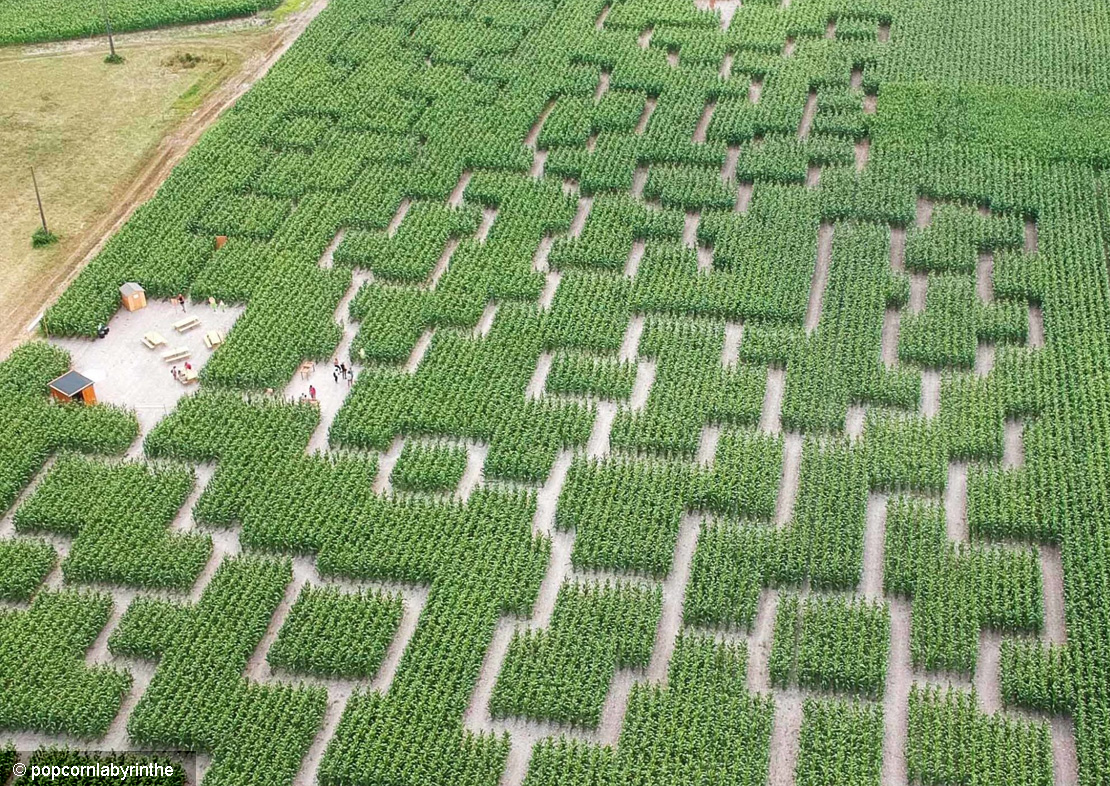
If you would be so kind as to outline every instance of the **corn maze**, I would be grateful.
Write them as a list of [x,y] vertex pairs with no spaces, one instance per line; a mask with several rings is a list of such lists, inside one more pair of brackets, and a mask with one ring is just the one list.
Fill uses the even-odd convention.
[[[1068,0],[719,0],[714,9],[685,0],[332,0],[290,50],[215,126],[43,316],[47,340],[22,345],[0,367],[0,760],[55,745],[79,751],[173,750],[194,761],[206,786],[742,786],[1110,785],[1110,143],[1110,7]],[[201,386],[148,428],[120,400],[88,408],[49,405],[44,384],[69,366],[57,337],[87,337],[114,318],[123,281],[140,281],[151,299],[186,293],[246,307],[200,373]],[[295,400],[304,361],[316,361],[335,406]],[[354,364],[354,382],[331,381],[333,358]]]

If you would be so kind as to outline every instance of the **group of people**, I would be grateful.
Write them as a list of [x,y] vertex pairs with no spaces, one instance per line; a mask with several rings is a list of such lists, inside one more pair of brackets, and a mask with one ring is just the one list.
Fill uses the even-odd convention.
[[184,362],[184,369],[181,369],[176,365],[171,368],[171,373],[176,382],[186,382],[188,372],[192,371],[192,365],[188,362]]
[[333,371],[333,378],[337,385],[341,379],[346,380],[349,388],[353,384],[354,374],[353,366],[348,367],[347,363],[340,363],[337,358],[333,362],[334,366]]
[[[337,358],[333,360],[333,378],[336,384],[343,380],[347,382],[348,387],[352,387],[355,374],[353,366],[346,363],[341,363]],[[299,398],[300,402],[317,401],[317,390],[313,384],[310,384],[307,393],[302,393]],[[312,363],[311,369],[306,368],[302,369],[305,373],[306,378],[308,373],[315,370],[315,363]]]

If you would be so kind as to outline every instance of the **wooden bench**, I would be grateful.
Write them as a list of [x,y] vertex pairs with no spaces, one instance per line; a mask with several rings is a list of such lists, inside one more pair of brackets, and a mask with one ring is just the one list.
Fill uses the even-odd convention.
[[148,348],[153,350],[159,346],[165,346],[167,342],[158,332],[149,332],[143,336],[142,343]]
[[177,332],[182,333],[200,326],[200,321],[196,316],[191,316],[178,321],[173,326]]
[[162,359],[166,362],[170,363],[186,359],[191,356],[191,351],[186,347],[180,347],[165,353],[162,355]]
[[204,343],[207,349],[214,349],[222,344],[224,339],[222,334],[218,331],[211,331],[204,336]]
[[194,369],[186,369],[181,378],[183,384],[188,385],[197,383],[199,380],[198,372]]

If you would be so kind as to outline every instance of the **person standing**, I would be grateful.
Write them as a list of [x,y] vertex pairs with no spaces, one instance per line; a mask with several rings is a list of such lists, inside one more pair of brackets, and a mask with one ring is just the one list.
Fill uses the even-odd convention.
[[182,309],[183,313],[186,312],[186,300],[184,294],[179,294],[178,298],[178,302]]
[[338,384],[340,371],[340,367],[338,362],[336,359],[334,362],[333,374],[333,378],[336,384]]
[[316,400],[316,390],[314,386],[310,384],[309,391],[309,396],[311,400]]

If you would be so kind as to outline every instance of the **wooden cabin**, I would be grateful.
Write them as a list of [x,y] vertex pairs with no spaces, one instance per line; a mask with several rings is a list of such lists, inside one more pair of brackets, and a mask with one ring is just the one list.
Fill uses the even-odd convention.
[[97,404],[93,381],[75,371],[70,371],[65,374],[51,381],[48,386],[53,399],[63,403],[81,402],[87,405]]
[[120,287],[120,292],[123,306],[128,310],[132,312],[147,307],[145,292],[142,286],[134,282],[128,282]]

